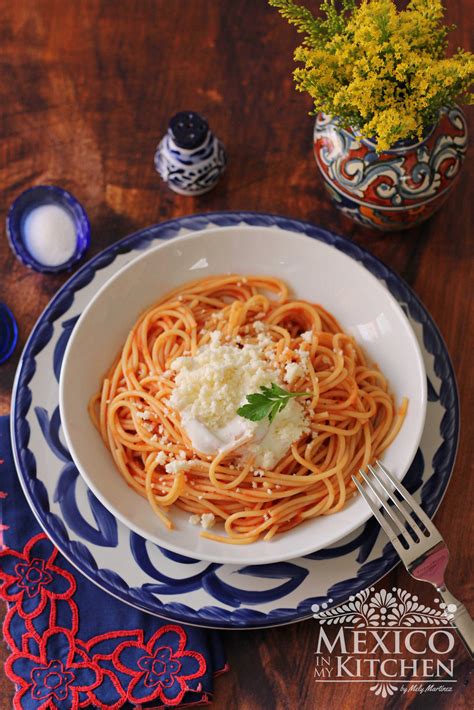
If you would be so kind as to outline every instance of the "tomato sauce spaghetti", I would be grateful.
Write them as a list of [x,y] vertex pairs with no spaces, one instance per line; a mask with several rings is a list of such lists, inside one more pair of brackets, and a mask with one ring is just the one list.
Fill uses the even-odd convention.
[[[174,289],[145,311],[136,322],[115,362],[90,402],[89,411],[122,476],[136,492],[147,498],[155,513],[169,529],[173,527],[168,511],[174,505],[194,516],[211,515],[224,526],[221,535],[204,529],[201,536],[234,544],[252,543],[260,538],[267,540],[317,516],[332,514],[342,509],[355,490],[351,476],[380,456],[397,435],[407,410],[407,399],[397,408],[385,377],[375,365],[369,363],[360,347],[322,306],[292,297],[284,281],[266,276],[221,275],[197,280]],[[176,380],[172,365],[177,358],[191,356],[210,343],[212,333],[219,331],[225,344],[261,344],[262,356],[270,362],[281,383],[289,363],[303,363],[297,378],[287,389],[312,393],[302,402],[307,423],[304,433],[269,470],[260,468],[237,446],[211,456],[194,449],[178,411],[169,406]],[[168,463],[177,462],[172,472]],[[264,327],[265,338],[258,337]]]

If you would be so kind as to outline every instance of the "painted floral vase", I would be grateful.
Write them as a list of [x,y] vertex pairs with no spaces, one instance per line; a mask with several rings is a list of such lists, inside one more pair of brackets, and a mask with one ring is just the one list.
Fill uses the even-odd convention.
[[458,106],[441,110],[439,122],[431,127],[422,141],[400,141],[391,149],[377,154],[375,141],[358,139],[352,130],[342,129],[336,121],[324,114],[318,114],[314,128],[314,148],[315,158],[331,196],[343,213],[365,226],[386,230],[398,230],[413,227],[430,217],[442,204],[454,186],[466,153],[468,136],[465,116]]

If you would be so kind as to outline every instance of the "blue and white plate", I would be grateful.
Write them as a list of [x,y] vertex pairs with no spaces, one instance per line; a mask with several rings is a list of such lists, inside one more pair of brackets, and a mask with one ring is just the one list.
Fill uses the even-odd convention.
[[19,365],[13,395],[12,428],[13,449],[21,482],[30,504],[41,525],[62,552],[79,570],[101,587],[131,605],[163,617],[200,626],[223,628],[255,628],[294,622],[311,616],[311,604],[339,603],[378,580],[396,564],[399,559],[373,519],[334,546],[291,561],[261,565],[221,565],[187,558],[152,544],[123,525],[97,500],[82,480],[65,445],[61,429],[58,400],[58,380],[65,347],[78,318],[97,290],[125,264],[159,240],[205,229],[243,224],[267,228],[278,228],[313,237],[346,253],[383,281],[401,305],[411,323],[421,347],[428,379],[428,403],[426,424],[420,446],[404,482],[430,516],[435,513],[449,481],[458,442],[459,410],[456,383],[448,352],[431,317],[409,287],[377,259],[354,243],[304,222],[265,214],[232,212],[184,217],[145,229],[113,245],[82,267],[59,291],[39,319],[26,346]]

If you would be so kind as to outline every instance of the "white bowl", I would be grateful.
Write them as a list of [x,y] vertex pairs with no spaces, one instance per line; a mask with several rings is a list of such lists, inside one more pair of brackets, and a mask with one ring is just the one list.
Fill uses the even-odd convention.
[[414,458],[423,428],[426,409],[426,376],[417,340],[401,308],[385,287],[361,265],[335,248],[314,239],[277,228],[237,226],[210,229],[164,242],[124,267],[100,289],[75,326],[65,354],[60,377],[60,407],[62,424],[69,449],[78,468],[88,485],[107,508],[130,528],[147,539],[173,551],[195,558],[233,564],[262,564],[298,557],[328,546],[352,532],[370,517],[369,508],[360,497],[353,498],[341,512],[308,521],[268,542],[260,541],[244,546],[229,545],[201,538],[198,528],[188,522],[189,515],[177,508],[171,511],[175,529],[168,531],[152,512],[148,502],[126,484],[88,415],[87,407],[90,396],[99,389],[101,379],[123,345],[129,331],[142,311],[170,289],[194,279],[227,272],[275,275],[284,279],[298,297],[320,303],[338,319],[344,329],[354,335],[372,361],[377,363],[388,380],[398,404],[403,396],[409,397],[408,412],[400,432],[382,459],[398,478],[402,478]]

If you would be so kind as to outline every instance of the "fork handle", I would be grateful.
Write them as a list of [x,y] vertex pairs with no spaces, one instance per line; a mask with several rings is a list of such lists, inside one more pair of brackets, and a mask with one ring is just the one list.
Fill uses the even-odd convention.
[[474,621],[471,617],[466,607],[460,602],[444,587],[442,588],[437,588],[443,600],[446,605],[456,605],[456,610],[450,620],[450,624],[454,627],[465,646],[471,655],[471,657],[474,656]]

